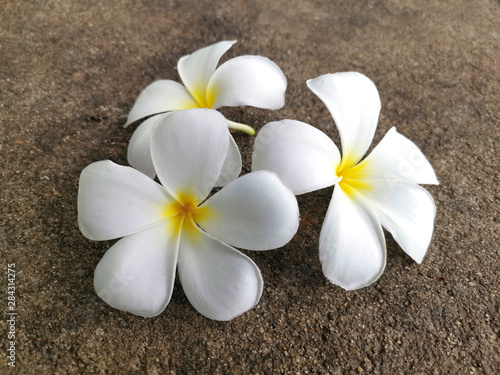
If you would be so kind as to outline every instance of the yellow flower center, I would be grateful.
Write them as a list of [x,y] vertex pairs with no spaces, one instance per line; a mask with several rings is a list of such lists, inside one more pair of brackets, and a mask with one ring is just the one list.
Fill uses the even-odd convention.
[[181,234],[193,240],[200,239],[201,235],[196,227],[196,221],[204,219],[205,220],[213,214],[212,209],[207,206],[199,206],[199,203],[194,194],[190,191],[181,191],[177,193],[176,200],[168,204],[164,207],[163,214],[164,217],[169,219],[168,222],[169,229],[177,236]]
[[369,169],[368,164],[363,161],[350,167],[353,164],[342,160],[342,161],[336,170],[336,174],[338,177],[342,177],[342,179],[339,183],[339,187],[348,195],[352,195],[353,193],[352,189],[356,190],[360,192],[366,191],[371,189],[371,184],[367,181],[362,179],[368,175],[369,175]]
[[194,98],[198,104],[200,108],[205,108],[212,109],[214,104],[216,95],[215,90],[214,88],[209,89],[204,86],[200,86],[195,89],[191,92],[191,94]]

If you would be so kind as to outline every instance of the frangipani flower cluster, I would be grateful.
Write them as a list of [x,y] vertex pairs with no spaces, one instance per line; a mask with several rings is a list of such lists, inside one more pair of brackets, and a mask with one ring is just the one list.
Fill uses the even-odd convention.
[[[128,117],[125,127],[138,120],[161,113],[192,108],[211,108],[216,109],[226,106],[251,106],[266,109],[276,110],[284,106],[287,81],[281,69],[272,61],[262,56],[240,56],[227,61],[217,68],[217,64],[222,56],[236,41],[222,41],[201,49],[180,59],[177,65],[179,75],[184,85],[171,80],[159,80],[152,83],[141,92]],[[156,176],[151,159],[150,140],[152,130],[159,119],[152,117],[141,124],[134,133],[130,141],[128,151],[128,161],[131,166],[152,177]],[[231,137],[230,147],[220,180],[217,182],[217,186],[222,186],[238,177],[241,171],[241,158],[237,145]],[[256,132],[249,126],[226,120],[229,128],[243,131],[251,136]]]
[[332,282],[348,290],[364,287],[374,282],[383,272],[386,262],[386,247],[382,226],[391,233],[402,249],[418,263],[422,261],[431,240],[436,209],[431,194],[416,184],[438,184],[433,168],[415,144],[392,128],[366,158],[362,159],[373,139],[381,106],[378,92],[372,81],[360,73],[348,72],[326,75],[307,81],[308,87],[323,101],[334,119],[341,138],[342,156],[330,138],[316,128],[299,121],[285,120],[268,124],[261,129],[255,141],[252,170],[270,170],[276,172],[287,186],[297,195],[335,185],[333,196],[324,221],[320,236],[319,252],[324,274]]
[[[314,127],[296,120],[283,120],[266,124],[255,139],[251,173],[239,178],[242,167],[241,155],[228,127],[254,134],[250,127],[227,120],[215,110],[222,106],[246,105],[269,109],[282,108],[287,82],[282,72],[272,61],[260,56],[243,56],[229,60],[216,69],[221,57],[235,42],[223,41],[201,49],[179,60],[178,69],[183,85],[171,80],[155,81],[141,92],[128,117],[126,125],[147,117],[132,135],[128,150],[129,168],[106,161],[93,163],[82,171],[78,197],[78,219],[81,232],[92,240],[120,239],[105,254],[95,270],[94,283],[97,294],[112,307],[146,317],[156,316],[166,308],[170,300],[177,270],[185,293],[194,308],[207,317],[217,320],[229,320],[254,307],[261,297],[263,282],[260,271],[251,259],[233,247],[249,250],[268,250],[284,246],[296,233],[299,222],[298,206],[295,196],[335,185],[333,194],[320,235],[319,251],[324,274],[331,282],[349,290],[364,287],[374,282],[383,272],[386,262],[386,246],[382,227],[390,232],[402,249],[418,263],[422,261],[431,240],[436,209],[431,195],[417,184],[439,184],[432,167],[416,145],[392,128],[370,154],[363,159],[373,139],[381,106],[379,95],[374,83],[362,74],[353,72],[329,74],[307,81],[307,85],[326,105],[336,123],[341,139],[342,155],[331,139]],[[221,190],[210,196],[213,188],[222,186]]]
[[298,227],[298,207],[295,197],[272,172],[262,171],[248,174],[234,181],[212,196],[208,197],[219,175],[229,147],[228,131],[224,117],[216,111],[207,109],[192,109],[174,113],[164,118],[154,131],[151,138],[151,151],[153,163],[162,186],[131,167],[120,166],[110,161],[97,162],[84,169],[81,175],[78,199],[78,217],[80,229],[85,236],[94,240],[107,240],[123,237],[107,251],[95,270],[94,285],[98,295],[111,306],[140,316],[151,317],[160,314],[170,301],[177,267],[184,292],[191,303],[202,315],[217,320],[228,320],[254,307],[260,299],[263,283],[259,269],[251,259],[231,246],[252,250],[268,250],[283,246],[294,236]]

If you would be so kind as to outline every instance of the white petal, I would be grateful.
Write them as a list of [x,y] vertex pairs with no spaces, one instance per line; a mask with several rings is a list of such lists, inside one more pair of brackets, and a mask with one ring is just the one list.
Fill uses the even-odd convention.
[[159,80],[150,84],[141,92],[129,114],[125,127],[136,121],[145,117],[163,112],[175,110],[181,110],[191,108],[197,108],[198,104],[183,85],[171,80]]
[[370,181],[369,186],[359,191],[368,201],[379,219],[383,227],[391,233],[396,241],[406,253],[412,257],[416,262],[421,263],[431,241],[434,225],[434,220],[436,212],[436,208],[432,197],[426,190],[419,186],[411,183],[392,181]]
[[252,171],[269,170],[277,173],[285,185],[297,195],[334,185],[339,179],[335,172],[340,162],[340,155],[338,149],[329,137],[319,130],[305,123],[293,120],[282,120],[267,124],[261,129],[255,140],[252,164]]
[[88,166],[81,172],[78,195],[78,221],[81,232],[89,239],[98,240],[107,240],[122,237],[145,229],[165,219],[164,214],[164,206],[173,200],[165,189],[147,176],[132,168],[118,165],[110,161],[99,161]]
[[140,124],[133,134],[129,142],[127,153],[128,162],[133,167],[151,178],[154,178],[156,174],[152,160],[151,153],[151,147],[150,142],[153,129],[156,125],[162,121],[164,117],[171,114],[167,113],[154,116],[146,120]]
[[279,67],[273,61],[261,56],[241,56],[227,61],[218,68],[213,75],[209,83],[207,92],[213,93],[214,101],[213,108],[218,108],[224,106],[250,106],[267,109],[279,109],[283,107],[285,102],[285,94],[287,83],[285,76]]
[[[156,171],[155,171],[151,155],[151,137],[154,127],[166,116],[170,116],[170,112],[152,117],[144,121],[133,134],[130,140],[128,150],[128,161],[131,166],[152,178],[156,177]],[[241,156],[237,145],[230,133],[228,135],[230,141],[227,155],[220,174],[215,186],[221,187],[238,178],[241,172],[242,166]]]
[[240,152],[238,147],[233,137],[229,134],[229,143],[228,152],[218,179],[215,186],[220,187],[224,186],[238,178],[241,172],[242,168],[242,161]]
[[385,241],[381,225],[373,210],[364,198],[353,189],[346,187],[349,191],[344,191],[336,185],[323,225],[320,236],[320,258],[325,276],[333,283],[338,285],[347,290],[352,290],[368,286],[379,278],[385,268],[386,258],[386,252]]
[[286,188],[275,174],[267,171],[257,171],[243,176],[226,186],[204,203],[202,207],[209,207],[210,214],[196,221],[202,228],[221,241],[240,248],[252,250],[267,250],[281,247],[290,241],[298,229],[299,219],[299,212],[296,198],[290,190]]
[[174,197],[181,193],[193,193],[200,203],[209,193],[215,185],[226,157],[229,143],[228,130],[225,118],[215,110],[205,109],[190,109],[182,111],[176,111],[166,118],[154,129],[151,141],[153,163],[160,181]]
[[215,71],[218,63],[221,57],[236,41],[222,41],[200,49],[189,55],[183,56],[178,62],[178,72],[184,84],[191,94],[198,102],[200,106],[205,107],[205,96],[207,87],[211,77]]
[[114,308],[145,317],[154,317],[163,311],[170,300],[174,283],[179,243],[179,236],[171,238],[166,230],[166,224],[162,223],[150,229],[125,237],[119,241],[108,250],[97,266],[94,276],[94,286],[97,293],[104,301]]
[[396,180],[421,184],[439,184],[434,171],[429,162],[418,147],[410,140],[401,134],[393,126],[387,133],[381,141],[365,159],[355,168],[361,171],[360,179],[379,179]]
[[262,293],[263,282],[259,269],[251,259],[233,248],[213,238],[197,228],[201,236],[193,240],[182,234],[178,263],[179,275],[185,294],[195,309],[208,318],[221,321],[229,320],[253,308],[258,302]]
[[308,87],[324,102],[335,121],[340,134],[342,144],[343,162],[346,167],[355,165],[363,156],[371,144],[376,127],[381,106],[380,98],[376,87],[370,79],[358,72],[342,72],[344,73],[328,74],[307,81]]

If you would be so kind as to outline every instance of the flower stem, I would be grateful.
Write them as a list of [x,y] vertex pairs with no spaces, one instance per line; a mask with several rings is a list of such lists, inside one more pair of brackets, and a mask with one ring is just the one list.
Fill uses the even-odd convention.
[[243,132],[248,135],[253,135],[255,134],[255,130],[251,127],[247,125],[231,121],[232,120],[227,120],[228,127],[231,129],[238,130]]

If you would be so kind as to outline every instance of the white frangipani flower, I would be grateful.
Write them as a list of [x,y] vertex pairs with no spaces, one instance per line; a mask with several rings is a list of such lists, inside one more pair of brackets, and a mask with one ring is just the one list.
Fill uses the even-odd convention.
[[431,195],[417,184],[438,184],[433,168],[415,144],[392,128],[366,158],[362,159],[373,139],[381,106],[378,92],[372,81],[362,74],[353,72],[324,75],[306,82],[308,87],[324,102],[335,121],[340,135],[342,147],[342,157],[332,140],[319,130],[307,124],[292,120],[284,120],[267,124],[260,131],[255,141],[252,171],[266,170],[275,171],[296,195],[335,185],[332,199],[327,212],[320,236],[319,250],[324,274],[332,282],[348,290],[364,287],[374,282],[384,271],[386,260],[386,246],[382,227],[389,231],[403,250],[417,262],[421,262],[431,241],[436,208]]
[[[183,85],[172,80],[159,80],[152,83],[141,92],[129,115],[125,126],[149,116],[172,111],[194,108],[208,108],[215,109],[226,106],[250,106],[274,110],[284,107],[287,82],[282,70],[273,61],[261,56],[240,56],[227,61],[217,68],[219,58],[237,41],[222,41],[201,49],[180,59],[177,68]],[[150,137],[156,119],[153,117],[143,122],[134,133],[130,141],[128,152],[128,163],[142,172],[154,178],[154,169],[149,155]],[[230,150],[226,164],[223,169],[226,175],[216,186],[222,186],[226,183],[235,179],[241,173],[241,157],[237,146],[231,136]],[[227,120],[229,128],[240,130],[251,135],[255,133],[254,129],[248,126]]]
[[81,232],[92,240],[108,240],[123,237],[107,251],[95,270],[94,283],[97,294],[112,307],[146,317],[155,316],[162,312],[170,301],[177,267],[184,292],[191,303],[202,315],[217,320],[229,320],[254,307],[260,299],[263,284],[260,271],[252,260],[231,246],[253,250],[267,250],[283,246],[292,238],[298,228],[298,208],[295,196],[273,172],[263,171],[248,174],[232,182],[207,199],[219,175],[229,147],[228,131],[224,117],[216,111],[208,109],[191,109],[176,112],[166,117],[154,130],[151,140],[152,159],[162,186],[135,169],[105,161],[93,163],[82,171],[78,197],[78,219]]

